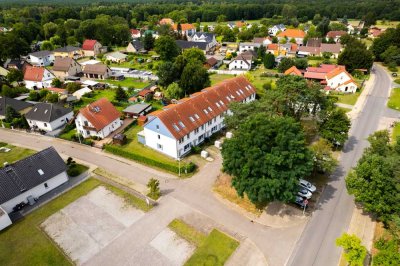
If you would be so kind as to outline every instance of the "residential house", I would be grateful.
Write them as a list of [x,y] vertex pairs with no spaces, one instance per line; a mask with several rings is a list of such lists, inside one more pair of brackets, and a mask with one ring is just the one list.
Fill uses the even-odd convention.
[[354,34],[356,31],[356,29],[353,25],[349,24],[348,24],[346,25],[347,29],[347,33],[350,34]]
[[34,105],[30,111],[26,113],[25,118],[26,118],[31,129],[36,130],[42,130],[48,132],[55,130],[60,128],[69,122],[73,117],[73,110],[69,108],[65,108],[56,104],[46,103],[41,102]]
[[126,49],[126,52],[133,53],[144,53],[148,52],[144,49],[144,47],[143,43],[139,40],[138,41],[137,39],[130,42],[129,43]]
[[35,52],[28,54],[27,59],[28,62],[33,65],[38,66],[47,66],[51,65],[54,61],[54,56],[52,52],[47,50],[45,50],[41,51]]
[[29,64],[25,59],[6,59],[5,63],[4,63],[3,67],[8,70],[15,69],[22,71],[24,73],[27,66],[31,66],[30,62]]
[[258,43],[248,42],[243,42],[239,44],[239,51],[237,52],[242,53],[248,51],[254,51],[262,45]]
[[219,50],[222,55],[224,55],[228,56],[233,53],[237,51],[238,49],[238,43],[234,42],[223,42],[222,45]]
[[188,40],[194,42],[204,42],[208,44],[209,48],[210,49],[211,49],[217,46],[218,42],[216,41],[215,34],[206,32],[197,32],[192,35],[193,36],[188,37]]
[[257,57],[254,54],[254,52],[250,50],[251,51],[247,51],[240,54],[229,63],[229,70],[242,70],[246,71],[251,70],[253,64],[253,60]]
[[147,115],[148,121],[144,126],[144,130],[138,133],[138,140],[145,145],[164,154],[173,158],[178,159],[189,153],[192,147],[201,144],[205,139],[210,137],[224,128],[224,115],[229,113],[228,105],[232,102],[250,102],[255,100],[256,92],[255,88],[244,76],[241,76],[226,80],[192,95],[188,98],[183,99],[174,104],[164,107],[163,110],[158,110]]
[[87,39],[83,42],[82,47],[82,49],[85,57],[86,56],[96,56],[101,53],[103,52],[102,45],[97,40]]
[[56,57],[52,70],[54,75],[58,78],[62,80],[63,80],[69,77],[76,76],[77,74],[82,72],[82,68],[80,64],[74,59],[70,57]]
[[170,18],[162,18],[159,22],[160,25],[174,25],[174,21]]
[[16,205],[22,202],[30,204],[34,204],[37,199],[68,181],[67,168],[64,161],[53,147],[50,147],[39,152],[11,164],[6,165],[0,169],[0,212],[2,209],[5,213],[0,213],[0,230],[4,228],[4,216],[13,212]]
[[239,29],[240,32],[244,26],[245,28],[247,25],[247,23],[246,22],[242,20],[243,21],[229,22],[228,21],[227,25],[232,31],[235,27]]
[[309,38],[307,41],[306,46],[309,47],[320,47],[322,43],[322,38]]
[[222,61],[215,59],[217,58],[211,57],[209,58],[208,58],[204,64],[205,68],[209,69],[212,68],[216,68],[220,66],[222,62]]
[[68,45],[64,47],[58,48],[53,51],[54,55],[55,58],[60,57],[64,58],[65,57],[73,58],[74,59],[78,59],[84,56],[84,52],[83,52],[82,48]]
[[277,36],[279,40],[286,39],[289,41],[292,39],[294,39],[295,40],[297,44],[302,45],[303,43],[304,37],[305,39],[306,34],[303,30],[297,29],[287,29],[284,31],[279,33]]
[[151,104],[143,103],[140,103],[136,104],[130,105],[122,111],[128,117],[138,118],[139,116],[148,114],[152,109],[152,105]]
[[106,65],[99,63],[97,64],[89,64],[84,66],[83,73],[86,78],[93,79],[106,79],[110,77],[112,73],[111,69]]
[[77,131],[85,138],[93,136],[103,139],[122,126],[123,123],[120,118],[121,114],[112,104],[112,103],[105,98],[102,98],[94,102],[81,109],[75,120]]
[[338,58],[339,55],[342,49],[342,47],[340,43],[329,44],[327,43],[321,43],[320,46],[313,46],[315,47],[307,46],[300,46],[298,50],[297,55],[298,57],[315,56],[323,56],[325,52],[326,53],[330,53],[331,54],[331,58]]
[[106,60],[108,60],[115,63],[119,63],[118,64],[126,61],[127,55],[117,51],[117,52],[110,53],[105,56]]
[[373,38],[375,38],[381,35],[381,34],[385,31],[377,27],[370,27],[368,31],[368,37]]
[[142,101],[146,101],[150,100],[154,93],[153,91],[148,88],[145,88],[141,90],[137,93],[136,97]]
[[51,86],[51,82],[56,77],[50,71],[43,67],[33,66],[27,66],[25,70],[24,77],[25,87],[29,89],[34,89],[34,90],[38,89],[47,88]]
[[[188,37],[193,35],[196,31],[196,27],[193,24],[183,23],[182,24],[172,24],[172,28],[174,32],[179,33],[183,36],[184,36]],[[178,29],[179,25],[180,25],[180,30]]]
[[9,106],[11,107],[17,112],[21,114],[25,114],[26,113],[32,108],[33,104],[23,101],[18,100],[11,98],[3,96],[0,96],[0,120],[5,119],[7,107]]
[[284,73],[284,75],[290,75],[301,76],[301,77],[303,76],[302,72],[298,69],[297,68],[296,66],[292,66],[291,68],[287,69]]
[[176,40],[177,46],[181,48],[180,49],[184,50],[192,48],[197,48],[203,51],[205,55],[206,54],[210,51],[210,49],[209,44],[205,42],[196,42],[181,40]]
[[337,43],[340,42],[340,38],[343,36],[349,34],[345,31],[329,31],[326,36],[326,38],[327,40],[332,39]]
[[261,45],[261,44],[265,47],[270,44],[272,44],[272,38],[268,36],[269,37],[255,37],[252,42],[255,43],[257,43]]
[[268,31],[271,36],[276,36],[277,34],[286,30],[286,28],[284,24],[277,24],[279,25],[275,25],[269,28]]
[[137,39],[141,37],[141,33],[140,30],[136,29],[130,29],[131,38],[133,39]]
[[273,43],[266,46],[266,52],[272,54],[276,57],[282,56],[283,57],[295,57],[296,55],[297,50],[299,49],[297,44],[290,43],[282,44],[275,44]]

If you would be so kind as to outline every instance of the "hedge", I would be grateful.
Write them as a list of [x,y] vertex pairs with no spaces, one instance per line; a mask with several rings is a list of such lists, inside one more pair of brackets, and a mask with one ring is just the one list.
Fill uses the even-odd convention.
[[[106,151],[119,156],[139,162],[143,163],[147,165],[157,167],[167,171],[175,173],[179,173],[179,167],[174,165],[163,163],[141,155],[123,150],[121,148],[112,146],[110,145],[105,145],[105,147],[104,147]],[[196,169],[196,165],[191,162],[190,163],[181,165],[180,170],[181,173],[192,173]]]

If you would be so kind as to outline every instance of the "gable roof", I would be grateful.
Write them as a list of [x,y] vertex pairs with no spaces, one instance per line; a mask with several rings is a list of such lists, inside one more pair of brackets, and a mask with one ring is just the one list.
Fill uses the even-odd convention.
[[279,46],[278,44],[274,43],[270,44],[267,45],[267,50],[278,50]]
[[331,44],[323,43],[321,45],[321,53],[324,52],[329,52],[337,54],[340,53],[342,47],[340,43]]
[[144,47],[143,43],[139,40],[133,40],[132,42],[131,40],[131,45],[138,51],[144,49]]
[[163,110],[159,110],[148,115],[149,119],[149,124],[156,116],[163,123],[176,140],[180,139],[202,125],[228,110],[228,105],[232,102],[239,102],[256,93],[255,88],[244,76],[239,76],[234,78],[225,80],[211,87],[206,88],[199,92],[191,95],[190,98],[181,99],[177,104],[166,106]]
[[338,68],[333,69],[333,70],[328,72],[326,75],[327,79],[330,79],[342,73],[344,73],[349,76],[351,75],[349,74],[348,73],[345,69],[345,67],[341,66],[336,67]]
[[65,72],[69,70],[72,64],[75,60],[71,58],[67,57],[61,58],[62,57],[57,57],[54,62],[53,69],[51,70],[56,71],[61,71]]
[[207,49],[207,42],[194,42],[182,40],[176,40],[177,45],[182,49],[197,48],[198,48],[204,51]]
[[34,81],[38,82],[43,80],[45,69],[44,67],[40,67],[28,65],[25,70],[24,76],[24,80],[33,81]]
[[0,204],[4,203],[33,188],[62,173],[66,171],[66,166],[63,160],[53,147],[50,147],[35,154],[20,160],[1,169],[0,170]]
[[63,107],[55,104],[47,103],[42,103],[42,102],[34,105],[32,109],[25,115],[26,119],[31,120],[44,122],[48,122],[49,123],[62,117],[72,112],[72,109]]
[[329,31],[326,36],[328,38],[334,38],[343,36],[347,34],[347,32],[345,31]]
[[28,54],[29,56],[40,57],[44,57],[52,54],[52,52],[47,50],[43,50],[41,51],[33,52]]
[[141,34],[139,33],[141,32],[137,29],[130,29],[130,33],[133,35]]
[[309,53],[313,55],[316,55],[320,53],[321,51],[320,47],[304,46],[300,46],[299,48],[299,52]]
[[114,52],[106,55],[106,57],[109,56],[107,57],[112,57],[118,59],[124,59],[128,56],[127,55],[122,53],[118,51]]
[[309,47],[320,47],[322,43],[322,38],[311,38],[309,39],[308,40],[306,46]]
[[207,64],[212,67],[218,63],[218,60],[216,58],[212,57],[211,57],[206,60],[206,64]]
[[201,39],[203,39],[208,43],[212,42],[214,40],[215,34],[206,32],[196,32],[192,35],[192,39],[195,36]]
[[14,110],[18,112],[27,108],[31,107],[33,104],[22,101],[7,97],[1,96],[0,97],[0,115],[5,117],[7,106],[11,106]]
[[[185,31],[195,29],[195,26],[192,24],[187,23],[183,23],[179,25],[181,25],[181,31]],[[174,31],[177,31],[178,29],[178,24],[173,24],[172,27]]]
[[82,45],[82,49],[85,50],[93,51],[94,49],[94,47],[97,42],[97,40],[86,39],[83,43]]
[[276,36],[280,37],[295,38],[304,38],[306,34],[303,30],[295,29],[286,29],[285,31],[281,32]]
[[83,73],[88,74],[97,74],[104,75],[107,71],[109,69],[108,66],[100,63],[96,64],[91,64],[85,65],[83,72]]
[[85,117],[93,126],[98,132],[121,116],[120,112],[112,105],[112,103],[105,98],[102,98],[94,102],[81,109],[80,109],[79,113]]
[[67,45],[69,46],[65,46],[60,48],[55,49],[54,52],[63,52],[68,53],[76,51],[83,50],[79,47],[78,47]]
[[292,68],[287,69],[284,73],[284,75],[293,75],[302,76],[302,75],[301,71],[295,66],[290,67]]

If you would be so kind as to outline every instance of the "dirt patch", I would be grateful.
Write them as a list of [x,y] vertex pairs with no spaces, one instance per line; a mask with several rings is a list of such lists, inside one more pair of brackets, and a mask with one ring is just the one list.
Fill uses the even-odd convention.
[[279,202],[272,202],[267,206],[265,210],[262,214],[256,221],[262,224],[276,228],[282,228],[294,226],[303,223],[308,219],[308,215],[304,215],[301,209],[290,205]]
[[80,265],[87,261],[118,236],[127,228],[143,216],[143,212],[125,204],[124,200],[108,190],[105,187],[101,186],[92,191],[51,216],[45,221],[41,225],[43,229],[54,241],[76,264]]
[[194,253],[195,247],[187,241],[178,236],[177,234],[168,228],[166,228],[155,237],[150,243],[150,245],[170,260],[173,265],[183,265],[185,261],[189,259],[189,257]]

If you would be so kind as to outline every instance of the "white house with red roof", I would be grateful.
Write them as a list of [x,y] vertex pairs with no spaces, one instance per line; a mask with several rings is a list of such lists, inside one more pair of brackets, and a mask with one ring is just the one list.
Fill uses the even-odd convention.
[[169,105],[160,110],[148,114],[148,121],[144,126],[144,130],[138,133],[138,140],[147,146],[173,158],[178,159],[182,157],[190,151],[192,147],[201,144],[204,140],[225,127],[224,122],[224,116],[230,112],[228,107],[231,102],[250,102],[255,100],[256,92],[255,87],[243,76],[239,76],[234,78],[223,81],[211,87],[205,88],[200,92],[193,94],[188,98],[181,99],[178,103]]
[[141,33],[140,30],[136,29],[130,29],[130,32],[132,39],[137,39],[141,37]]
[[29,89],[34,89],[34,90],[38,89],[47,88],[51,87],[51,84],[52,80],[56,77],[51,72],[44,67],[32,66],[27,66],[25,70],[24,77],[25,87]]
[[93,136],[103,139],[122,126],[123,123],[120,118],[121,114],[112,104],[112,103],[105,98],[102,98],[94,102],[81,109],[75,120],[76,127],[78,132],[85,138]]
[[95,56],[101,53],[102,51],[102,45],[97,40],[87,39],[83,42],[82,47],[82,49],[84,53],[84,56]]

